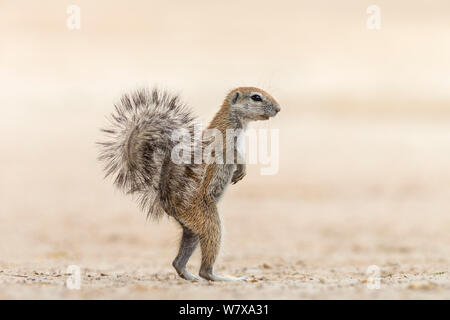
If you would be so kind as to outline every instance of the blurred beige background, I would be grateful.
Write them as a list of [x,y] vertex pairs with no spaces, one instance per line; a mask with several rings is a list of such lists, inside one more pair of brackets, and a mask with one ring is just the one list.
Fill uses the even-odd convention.
[[[431,298],[450,298],[450,200],[450,3],[446,1],[256,1],[1,1],[0,6],[0,288],[0,298]],[[147,222],[132,200],[115,191],[110,180],[104,181],[94,142],[101,138],[99,130],[120,94],[138,86],[155,84],[181,94],[205,124],[218,109],[227,90],[243,85],[258,86],[270,92],[280,103],[283,111],[269,123],[254,123],[255,128],[280,128],[280,173],[261,177],[258,166],[252,166],[243,182],[230,187],[220,206],[227,230],[223,252],[217,267],[219,273],[251,275],[253,282],[241,284],[194,284],[177,280],[170,264],[176,252],[178,230],[174,223],[166,219],[158,224]],[[83,274],[82,290],[72,292],[64,287],[65,271],[71,263],[81,266]],[[81,30],[68,30],[66,8],[73,3],[81,8]],[[366,26],[368,5],[381,7],[381,30],[369,30]],[[380,266],[381,289],[368,290],[366,268],[370,265]],[[199,265],[198,251],[189,264],[194,272]]]

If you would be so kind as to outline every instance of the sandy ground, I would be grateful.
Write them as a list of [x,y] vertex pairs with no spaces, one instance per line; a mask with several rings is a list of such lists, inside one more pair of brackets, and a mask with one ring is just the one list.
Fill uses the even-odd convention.
[[[361,127],[349,126],[347,117],[305,116],[293,128],[286,120],[284,130],[298,130],[302,132],[295,150],[281,143],[281,167],[278,176],[259,176],[259,167],[253,166],[244,181],[230,188],[221,205],[226,231],[224,248],[217,266],[218,273],[249,277],[252,281],[244,283],[191,283],[178,279],[170,265],[175,254],[179,231],[175,223],[166,219],[158,223],[146,222],[132,200],[115,191],[108,181],[102,181],[100,169],[95,163],[96,151],[93,145],[71,139],[70,154],[60,151],[61,143],[46,142],[19,155],[12,145],[7,149],[2,181],[3,193],[0,233],[0,264],[1,298],[140,298],[244,299],[353,298],[450,298],[449,255],[450,251],[448,189],[441,187],[450,177],[447,165],[450,160],[450,153],[441,147],[445,136],[447,145],[450,138],[446,123],[418,123],[414,120],[399,127],[398,121],[393,125],[380,120]],[[65,286],[68,265],[78,265],[82,271],[82,285],[80,290],[69,290]],[[370,289],[370,274],[366,269],[371,265],[379,266],[380,289]],[[199,252],[195,253],[188,267],[195,273],[199,267]],[[283,171],[295,162],[298,179],[289,179],[294,169]],[[417,144],[415,135],[426,137],[426,153],[421,143]],[[26,168],[15,161],[28,158]],[[353,157],[355,149],[362,151],[359,157]]]
[[[251,2],[229,5],[194,2],[186,6],[169,2],[158,4],[137,0],[134,6],[105,2],[95,7],[87,1],[80,1],[84,19],[81,31],[67,31],[65,24],[67,1],[43,1],[38,5],[20,1],[2,2],[1,30],[0,203],[0,299],[333,299],[450,299],[450,134],[449,57],[448,2],[438,1],[424,9],[422,2],[380,2],[384,16],[382,32],[369,34],[364,25],[365,7],[351,0],[342,8],[323,2],[286,1],[276,20],[270,20],[275,9],[267,3],[256,16]],[[279,173],[262,177],[259,165],[252,165],[243,181],[229,188],[220,205],[226,232],[223,246],[216,273],[250,277],[248,282],[231,283],[187,282],[177,278],[171,264],[177,249],[180,231],[173,221],[147,222],[131,198],[121,195],[103,175],[94,142],[101,137],[98,128],[105,124],[104,117],[122,92],[137,85],[158,83],[179,92],[205,122],[212,116],[228,89],[244,83],[267,88],[279,101],[283,111],[269,123],[255,123],[254,128],[280,128]],[[71,291],[66,285],[69,265],[81,267],[81,289]],[[193,273],[198,271],[200,254],[196,251],[188,266]],[[235,18],[233,27],[224,27],[228,15]],[[368,272],[369,266],[376,266],[380,274]],[[203,14],[226,10],[223,16]],[[271,26],[260,21],[275,21]]]

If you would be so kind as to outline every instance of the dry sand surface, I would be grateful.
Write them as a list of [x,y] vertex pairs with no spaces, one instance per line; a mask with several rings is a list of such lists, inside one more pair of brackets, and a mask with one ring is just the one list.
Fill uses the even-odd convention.
[[[449,51],[448,4],[445,0],[423,9],[420,2],[381,2],[386,23],[376,36],[365,29],[365,7],[351,0],[342,9],[322,2],[286,2],[278,20],[269,20],[274,8],[260,5],[263,20],[276,22],[270,27],[251,14],[253,3],[232,4],[226,13],[237,14],[234,27],[224,28],[225,17],[200,14],[224,9],[222,4],[206,5],[194,2],[189,6],[136,1],[134,6],[106,2],[95,7],[87,1],[79,1],[84,17],[81,31],[68,31],[65,26],[67,1],[42,1],[40,5],[14,1],[2,3],[0,97],[0,299],[256,299],[381,299],[450,299],[450,134]],[[104,180],[94,143],[101,137],[99,130],[117,97],[127,88],[154,82],[181,92],[204,122],[212,116],[227,90],[235,85],[248,84],[264,87],[278,99],[283,111],[269,123],[255,123],[254,128],[280,128],[279,173],[271,176],[260,176],[260,165],[251,165],[244,180],[229,188],[220,205],[225,227],[224,246],[215,271],[220,274],[249,277],[250,281],[235,283],[186,282],[177,278],[171,264],[176,253],[180,231],[173,221],[147,222],[131,198],[115,190],[110,180]],[[81,290],[69,290],[65,285],[68,265],[80,266],[82,274]],[[380,288],[373,290],[368,267],[374,265],[379,268]],[[200,255],[197,251],[189,262],[189,270],[198,272]],[[164,18],[171,11],[172,19]]]
[[[382,121],[361,126],[349,124],[349,120],[303,115],[294,128],[286,121],[282,131],[297,130],[300,134],[294,150],[288,146],[289,139],[282,139],[280,174],[273,176],[260,176],[257,166],[251,169],[244,181],[230,188],[220,205],[226,227],[225,245],[217,267],[217,273],[249,276],[252,281],[244,283],[191,283],[178,279],[170,265],[175,254],[179,231],[172,221],[164,220],[157,224],[147,222],[130,199],[113,190],[109,182],[102,181],[100,168],[95,162],[96,153],[89,134],[77,133],[66,141],[43,142],[26,150],[17,150],[16,145],[8,145],[2,167],[1,259],[0,264],[1,298],[232,298],[287,298],[450,298],[449,257],[450,246],[448,189],[450,152],[441,145],[450,143],[447,123],[388,124]],[[81,290],[71,291],[64,287],[67,267],[73,264],[81,266],[83,278]],[[370,264],[380,267],[381,286],[379,290],[368,290],[366,269]],[[192,259],[189,267],[193,272],[199,269],[199,252]],[[426,141],[417,142],[417,135],[423,136]]]

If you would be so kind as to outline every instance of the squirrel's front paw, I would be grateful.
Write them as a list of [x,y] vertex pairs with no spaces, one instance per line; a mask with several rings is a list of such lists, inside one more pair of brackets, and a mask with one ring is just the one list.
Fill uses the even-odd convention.
[[241,171],[239,170],[234,172],[231,180],[232,184],[236,184],[239,181],[243,179],[246,174],[246,172],[245,171]]

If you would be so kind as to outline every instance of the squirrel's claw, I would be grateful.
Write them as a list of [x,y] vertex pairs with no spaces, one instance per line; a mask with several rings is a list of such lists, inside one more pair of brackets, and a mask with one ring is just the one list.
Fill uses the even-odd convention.
[[232,184],[235,184],[239,181],[243,179],[246,174],[244,171],[235,171],[232,178]]

